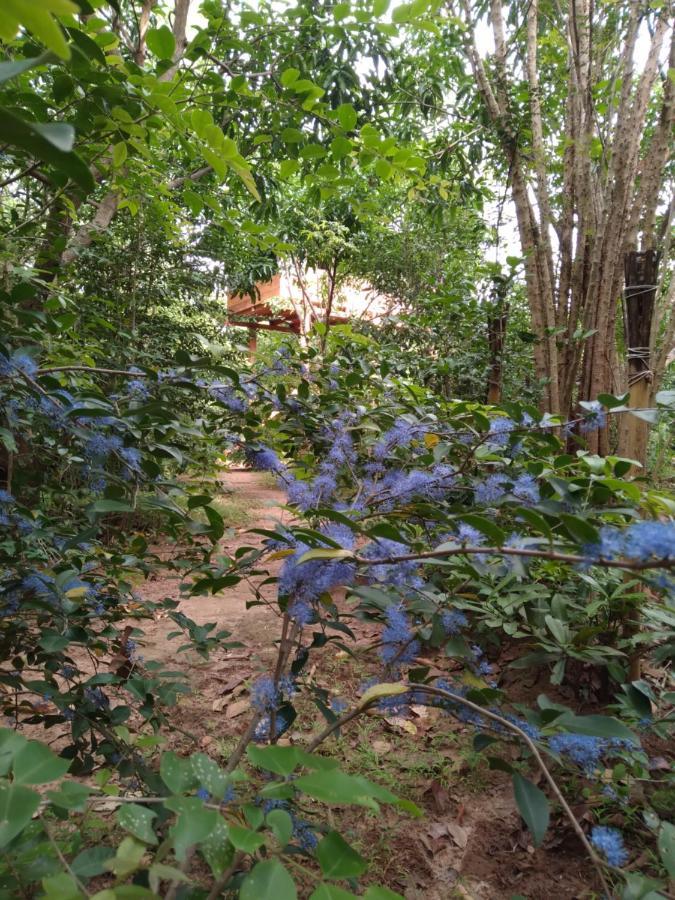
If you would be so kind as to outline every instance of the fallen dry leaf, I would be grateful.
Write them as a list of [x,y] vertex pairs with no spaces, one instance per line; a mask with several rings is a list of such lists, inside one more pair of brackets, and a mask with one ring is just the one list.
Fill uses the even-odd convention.
[[385,754],[389,752],[392,748],[392,744],[384,740],[374,740],[371,746],[374,752],[379,755]]
[[463,827],[456,822],[447,822],[447,830],[457,845],[462,849],[466,848],[469,836],[469,830]]
[[226,713],[226,718],[230,719],[239,716],[250,709],[250,703],[246,700],[231,703],[227,708]]

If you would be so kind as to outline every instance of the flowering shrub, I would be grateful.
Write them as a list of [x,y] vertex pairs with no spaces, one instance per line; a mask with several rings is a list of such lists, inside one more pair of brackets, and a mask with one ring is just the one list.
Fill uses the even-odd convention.
[[[420,811],[315,752],[332,734],[369,709],[405,717],[411,705],[429,704],[475,728],[478,749],[499,740],[519,748],[518,759],[499,763],[512,774],[515,799],[536,844],[544,840],[551,802],[560,806],[594,863],[605,890],[629,857],[619,832],[600,824],[587,836],[551,772],[566,770],[593,785],[618,759],[632,758],[632,777],[642,778],[649,765],[638,736],[645,710],[628,675],[628,660],[667,648],[675,559],[675,533],[668,496],[621,481],[629,462],[565,453],[556,420],[515,404],[499,410],[437,398],[359,358],[358,349],[343,343],[331,363],[284,348],[259,371],[242,375],[213,361],[180,357],[171,370],[78,368],[3,348],[4,443],[13,459],[22,440],[44,456],[39,484],[22,457],[16,457],[11,485],[0,494],[0,521],[4,531],[2,639],[9,667],[0,676],[13,729],[25,724],[67,725],[72,742],[58,757],[37,741],[27,745],[14,729],[0,733],[7,761],[4,798],[17,811],[2,843],[18,861],[30,846],[52,847],[51,815],[77,818],[112,796],[118,824],[127,834],[116,850],[105,848],[85,865],[78,853],[54,854],[38,878],[53,899],[82,895],[88,878],[112,871],[114,896],[126,896],[143,873],[139,896],[176,895],[180,885],[197,877],[196,854],[210,867],[209,897],[236,888],[242,897],[296,897],[294,860],[305,856],[316,879],[312,900],[333,896],[335,880],[353,884],[367,864],[321,816],[302,813],[302,795],[330,804],[398,804],[409,815]],[[171,597],[158,604],[140,599],[131,588],[132,573],[150,574],[160,566],[142,539],[124,533],[124,521],[142,506],[162,512],[184,555],[168,564],[185,572],[184,591],[215,593],[277,553],[284,557],[277,582],[282,631],[276,664],[252,685],[250,725],[224,767],[200,752],[187,759],[139,747],[129,727],[137,715],[156,731],[171,725],[168,708],[187,685],[137,655],[143,618],[162,609],[203,655],[231,636],[191,624]],[[213,553],[224,527],[208,496],[191,496],[176,478],[196,440],[217,445],[278,478],[296,523],[265,533],[262,545],[228,561]],[[306,664],[332,634],[347,642],[352,633],[331,593],[345,587],[352,612],[381,626],[375,654],[382,674],[354,697],[329,704],[309,690],[326,728],[305,749],[276,743],[296,718]],[[500,631],[523,644],[516,666],[549,666],[554,684],[569,678],[572,662],[604,668],[624,697],[616,706],[628,724],[603,716],[582,717],[542,696],[536,708],[515,711],[499,684],[489,655]],[[98,759],[108,767],[95,788],[64,779],[33,822],[40,795],[30,786],[92,771]],[[199,395],[204,423],[202,437],[176,409],[181,390]],[[457,659],[458,678],[434,680],[424,662],[437,653]],[[659,820],[652,825],[666,866],[671,831]],[[521,773],[532,761],[543,773],[545,791]],[[141,793],[124,792],[118,776],[137,778]],[[363,895],[375,900],[396,895],[371,885]],[[24,775],[23,760],[34,754],[39,775]],[[115,658],[115,670],[102,671],[96,660]]]

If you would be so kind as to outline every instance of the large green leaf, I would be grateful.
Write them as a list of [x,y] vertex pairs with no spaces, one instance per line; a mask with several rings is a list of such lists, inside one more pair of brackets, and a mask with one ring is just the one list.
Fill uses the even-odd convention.
[[13,39],[22,24],[51,50],[64,60],[70,58],[70,51],[63,32],[53,16],[58,15],[78,14],[79,10],[78,6],[70,0],[4,0],[0,6],[0,38],[9,41]]
[[638,745],[639,743],[637,736],[617,719],[611,717],[599,715],[577,716],[571,713],[567,713],[558,720],[557,724],[563,725],[568,731],[588,735],[606,738],[616,738],[631,741]]
[[531,833],[534,845],[539,846],[542,841],[549,824],[549,804],[546,795],[534,784],[515,772],[512,777],[515,800],[521,815]]
[[184,860],[188,849],[206,839],[216,826],[220,816],[216,810],[205,808],[201,800],[197,798],[173,797],[164,802],[167,807],[178,814],[177,819],[170,832],[172,838],[176,856],[180,861]]
[[37,793],[22,785],[11,784],[0,787],[0,848],[5,846],[24,829],[31,820],[40,803],[40,797]]
[[86,192],[93,190],[94,182],[91,172],[83,161],[72,149],[74,134],[72,126],[62,123],[49,123],[45,124],[28,122],[6,108],[0,107],[0,129],[3,141],[26,152],[32,157],[48,163],[74,181]]
[[661,823],[658,836],[658,847],[661,860],[671,879],[675,879],[675,825],[665,821]]
[[338,832],[333,831],[328,833],[318,844],[316,852],[324,877],[339,879],[355,877],[363,873],[367,867],[367,863],[342,837]]
[[24,72],[41,65],[54,61],[56,57],[51,52],[47,51],[39,56],[31,58],[0,62],[0,84]]
[[257,863],[243,882],[239,896],[240,900],[297,900],[297,891],[293,880],[286,868],[279,862],[274,859]]
[[157,844],[158,840],[153,830],[153,819],[157,816],[156,812],[138,804],[124,804],[117,810],[117,820],[119,825],[135,837],[144,842],[150,844]]
[[158,28],[152,28],[148,30],[146,38],[146,43],[149,50],[159,58],[168,60],[172,59],[175,49],[175,38],[170,28],[166,25],[163,25]]
[[55,780],[63,776],[70,769],[71,761],[58,756],[45,745],[37,741],[30,741],[14,761],[13,768],[14,781],[18,784],[44,784]]
[[395,796],[385,789],[360,776],[353,776],[339,770],[314,772],[296,779],[294,783],[297,788],[315,799],[334,805],[348,805],[352,804],[365,806],[374,809],[379,809],[376,800],[391,803],[396,801]]

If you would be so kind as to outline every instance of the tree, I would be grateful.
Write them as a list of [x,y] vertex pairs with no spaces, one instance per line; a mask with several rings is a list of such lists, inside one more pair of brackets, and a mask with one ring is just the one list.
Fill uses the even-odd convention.
[[[533,328],[538,340],[534,347],[537,375],[544,388],[543,403],[549,410],[569,416],[576,399],[592,399],[603,393],[622,393],[626,379],[616,346],[617,310],[622,291],[624,253],[631,249],[657,247],[671,226],[672,202],[663,213],[664,198],[672,179],[672,130],[675,119],[675,44],[672,9],[659,3],[646,7],[636,2],[623,5],[572,0],[566,5],[537,1],[504,7],[500,0],[491,0],[489,14],[495,50],[487,59],[480,52],[477,36],[478,15],[474,6],[462,0],[453,19],[446,21],[443,40],[432,53],[433,64],[450,44],[463,50],[482,105],[483,121],[497,149],[497,164],[507,176],[516,213]],[[675,328],[672,289],[660,299],[654,330],[652,395],[657,388]],[[452,87],[466,98],[470,85],[455,70],[445,95]],[[636,61],[638,41],[649,47],[641,71]],[[607,450],[606,432],[591,441],[593,447]]]

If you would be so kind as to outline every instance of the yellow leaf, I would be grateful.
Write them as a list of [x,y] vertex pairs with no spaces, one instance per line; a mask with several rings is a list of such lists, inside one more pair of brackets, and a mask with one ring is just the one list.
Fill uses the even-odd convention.
[[362,696],[360,705],[363,706],[369,703],[373,700],[391,696],[394,696],[406,693],[408,689],[403,683],[383,683],[374,685],[367,690]]
[[435,434],[428,433],[424,435],[424,442],[427,448],[433,448],[440,442],[440,438]]
[[276,551],[269,556],[268,559],[271,560],[283,559],[295,553],[295,549],[291,548]]

